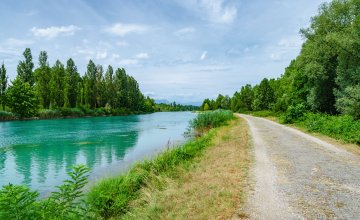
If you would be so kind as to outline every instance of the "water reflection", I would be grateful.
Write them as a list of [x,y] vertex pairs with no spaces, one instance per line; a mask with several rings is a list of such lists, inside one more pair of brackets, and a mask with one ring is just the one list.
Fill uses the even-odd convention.
[[183,139],[182,135],[186,128],[189,120],[194,116],[190,113],[156,113],[158,114],[135,116],[87,118],[75,119],[32,121],[21,121],[0,123],[0,186],[9,183],[24,184],[45,193],[52,190],[67,177],[65,173],[70,170],[72,165],[81,163],[91,167],[93,176],[99,177],[112,170],[148,156],[162,149],[170,139],[174,141]]

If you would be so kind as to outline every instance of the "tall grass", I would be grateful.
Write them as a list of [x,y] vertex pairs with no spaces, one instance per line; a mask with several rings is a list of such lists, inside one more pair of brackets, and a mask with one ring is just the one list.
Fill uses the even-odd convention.
[[125,174],[117,177],[112,177],[101,181],[91,188],[91,189],[87,195],[87,201],[95,215],[105,218],[109,218],[122,215],[129,211],[131,202],[140,196],[140,189],[158,175],[162,175],[171,174],[179,164],[186,164],[201,153],[204,148],[210,145],[212,139],[215,133],[214,129],[204,136],[189,142],[182,147],[167,150],[152,160],[145,161],[136,165]]
[[316,113],[306,113],[305,115],[295,122],[295,124],[306,129],[311,132],[315,132],[323,134],[331,137],[337,139],[341,140],[347,143],[354,143],[360,145],[360,121],[356,120],[352,117],[347,115],[339,116],[332,116],[324,114]]
[[223,110],[219,109],[221,110],[209,111],[204,112],[198,114],[197,117],[190,122],[190,126],[196,130],[199,131],[203,132],[212,128],[218,127],[223,125],[227,123],[230,120],[234,118],[233,114],[231,111],[227,110]]

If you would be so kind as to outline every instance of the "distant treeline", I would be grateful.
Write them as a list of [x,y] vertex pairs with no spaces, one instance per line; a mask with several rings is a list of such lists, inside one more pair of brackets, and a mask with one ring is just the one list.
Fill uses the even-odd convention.
[[231,97],[219,95],[216,100],[205,99],[201,107],[202,110],[208,110],[221,108],[236,111],[245,111],[272,110],[278,112],[286,112],[288,109],[324,113],[333,115],[342,114],[349,115],[356,119],[360,119],[360,5],[360,1],[356,0],[335,0],[330,3],[326,3],[322,4],[319,10],[319,14],[311,19],[311,24],[309,28],[300,30],[302,36],[306,40],[298,57],[290,63],[282,76],[276,79],[263,79],[260,84],[254,86],[248,85],[244,86]]
[[164,103],[160,103],[155,105],[157,111],[169,112],[178,111],[196,111],[200,109],[200,107],[198,106],[188,105],[184,105],[178,104],[175,102],[168,104]]
[[188,111],[196,109],[194,106],[184,106],[173,103],[168,105],[164,104],[155,104],[154,100],[143,95],[140,90],[137,81],[126,73],[125,69],[121,68],[114,69],[109,65],[105,71],[102,65],[97,65],[90,59],[85,74],[81,77],[74,62],[70,57],[64,66],[58,59],[52,67],[48,62],[48,55],[46,51],[41,51],[38,60],[38,67],[34,69],[34,65],[31,51],[28,47],[24,52],[24,60],[20,61],[17,68],[17,76],[9,86],[7,73],[4,62],[0,69],[0,101],[3,111],[0,111],[0,120],[8,119],[25,118],[37,116],[41,118],[52,118],[64,116],[107,115],[118,115],[159,111]]

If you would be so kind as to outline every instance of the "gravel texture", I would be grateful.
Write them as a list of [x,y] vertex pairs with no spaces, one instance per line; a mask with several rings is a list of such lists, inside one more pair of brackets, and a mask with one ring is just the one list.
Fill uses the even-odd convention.
[[250,194],[247,209],[248,214],[251,219],[353,219],[360,219],[360,156],[348,152],[340,147],[327,143],[319,139],[295,129],[287,127],[265,119],[244,115],[239,115],[248,121],[254,148],[255,164],[252,170],[253,190]]

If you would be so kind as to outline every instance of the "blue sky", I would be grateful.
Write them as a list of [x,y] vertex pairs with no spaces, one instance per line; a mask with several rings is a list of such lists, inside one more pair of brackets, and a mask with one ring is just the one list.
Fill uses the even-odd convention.
[[255,84],[265,77],[277,77],[281,75],[288,64],[300,51],[302,41],[298,29],[309,26],[311,16],[315,15],[319,6],[324,0],[252,0],[133,0],[129,1],[115,0],[94,1],[74,0],[30,0],[24,1],[2,0],[0,6],[0,62],[4,62],[11,80],[16,76],[16,67],[26,46],[31,48],[36,66],[39,52],[46,49],[52,66],[57,58],[64,63],[70,57],[74,59],[81,75],[84,74],[88,60],[93,59],[96,64],[101,64],[105,67],[110,64],[114,67],[125,67],[128,73],[136,78],[143,93],[157,99],[163,99],[185,103],[197,103],[207,97],[214,98],[219,93],[231,95],[246,83]]

